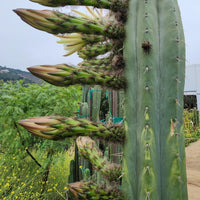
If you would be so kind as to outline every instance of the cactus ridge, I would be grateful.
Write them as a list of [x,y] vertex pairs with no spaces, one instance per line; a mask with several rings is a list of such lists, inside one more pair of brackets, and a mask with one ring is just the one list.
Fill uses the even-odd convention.
[[89,71],[89,69],[85,69],[74,67],[65,64],[61,64],[59,65],[45,65],[29,67],[28,70],[34,75],[54,85],[59,86],[67,87],[71,85],[79,84],[86,85],[100,85],[105,87],[112,88],[117,90],[126,88],[126,82],[125,77],[119,74],[109,75],[107,75],[102,72],[98,72],[91,68]]
[[114,125],[107,127],[102,124],[97,123],[84,119],[79,119],[69,118],[57,116],[52,116],[48,117],[37,117],[24,120],[22,120],[18,123],[21,125],[25,128],[30,132],[38,136],[48,139],[58,140],[63,139],[68,137],[89,136],[98,138],[103,139],[107,141],[114,142],[120,142],[124,141],[125,135],[125,131],[123,126],[118,125]]
[[94,20],[90,20],[83,18],[71,16],[56,11],[46,10],[41,10],[43,11],[28,9],[17,9],[15,10],[14,10],[21,18],[24,21],[35,28],[50,33],[54,34],[67,33],[72,33],[76,32],[88,34],[93,34],[106,36],[110,38],[123,38],[125,33],[124,31],[124,27],[123,26],[118,24],[119,23],[112,24],[114,23],[103,24]]
[[84,200],[101,200],[105,199],[120,200],[124,200],[124,197],[121,191],[121,190],[117,189],[119,188],[115,186],[109,186],[109,187],[104,184],[99,185],[92,182],[93,181],[86,182],[80,181],[82,182],[77,182],[69,184],[69,190],[72,195],[77,199]]
[[80,155],[84,157],[89,160],[97,171],[101,171],[100,172],[108,181],[113,182],[119,182],[122,175],[122,168],[120,165],[113,163],[111,163],[104,158],[101,151],[97,146],[93,140],[88,137],[78,137],[76,141],[79,151]]

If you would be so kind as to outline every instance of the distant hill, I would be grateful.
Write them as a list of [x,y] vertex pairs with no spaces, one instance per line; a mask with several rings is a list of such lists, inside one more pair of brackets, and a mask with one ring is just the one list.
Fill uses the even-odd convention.
[[7,81],[11,81],[22,80],[26,83],[34,83],[41,84],[42,82],[42,80],[32,75],[31,73],[16,69],[9,68],[0,66],[0,80]]

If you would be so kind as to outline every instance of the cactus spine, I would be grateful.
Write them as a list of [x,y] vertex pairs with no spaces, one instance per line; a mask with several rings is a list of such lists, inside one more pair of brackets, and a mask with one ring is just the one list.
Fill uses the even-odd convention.
[[[35,28],[54,34],[78,33],[77,37],[78,43],[68,43],[68,55],[76,51],[85,59],[78,68],[63,64],[54,66],[47,65],[43,66],[37,66],[29,68],[32,73],[52,84],[59,86],[68,86],[72,84],[92,85],[125,91],[126,100],[125,104],[126,110],[125,117],[128,131],[124,138],[124,128],[114,126],[110,128],[87,120],[70,120],[65,121],[59,120],[59,125],[50,125],[49,131],[44,130],[48,127],[39,128],[38,122],[34,126],[27,121],[21,121],[28,130],[40,136],[50,139],[58,139],[68,136],[87,135],[107,140],[112,137],[123,145],[123,177],[124,199],[131,200],[187,200],[187,192],[183,124],[183,96],[185,65],[185,49],[183,29],[177,0],[154,0],[104,1],[40,0],[31,0],[43,5],[52,6],[75,5],[79,4],[92,5],[99,8],[109,8],[111,20],[99,20],[99,18],[90,19],[70,16],[56,11],[37,11],[25,9],[14,10],[22,19]],[[92,189],[92,185],[88,187],[86,183],[79,182],[71,185],[71,191],[77,199],[112,199],[104,189],[102,198],[94,193],[88,196]],[[95,57],[109,51],[109,57],[105,58]],[[92,151],[88,151],[87,159],[93,158]],[[88,40],[83,40],[83,33],[85,38],[88,34]],[[99,120],[97,112],[94,120]],[[122,195],[118,195],[115,199],[121,199]],[[102,158],[96,159],[94,165]],[[120,97],[120,102],[123,98],[123,92]],[[119,110],[120,116],[124,110]],[[76,46],[71,49],[69,45]],[[125,10],[127,3],[130,5]],[[102,48],[96,51],[96,47]],[[62,136],[63,127],[65,131]],[[94,54],[89,53],[95,50]],[[96,101],[98,97],[96,92]]]

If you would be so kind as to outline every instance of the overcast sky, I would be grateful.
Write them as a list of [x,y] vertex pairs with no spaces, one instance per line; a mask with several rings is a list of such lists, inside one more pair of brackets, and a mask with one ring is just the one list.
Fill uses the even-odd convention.
[[[40,64],[55,64],[64,63],[75,64],[81,61],[75,54],[69,57],[62,57],[65,53],[62,45],[55,42],[59,39],[50,34],[38,30],[33,28],[22,21],[12,10],[18,8],[45,9],[51,9],[29,1],[30,0],[6,0],[0,2],[0,66],[5,66],[18,69],[25,70],[27,67]],[[187,61],[186,64],[200,64],[200,52],[199,48],[200,44],[200,0],[178,0],[180,6],[185,33],[186,45],[186,57]]]

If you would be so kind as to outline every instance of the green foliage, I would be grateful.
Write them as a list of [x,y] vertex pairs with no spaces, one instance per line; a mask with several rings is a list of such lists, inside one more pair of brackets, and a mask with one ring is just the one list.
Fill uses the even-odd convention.
[[200,140],[200,130],[199,121],[197,124],[198,117],[196,120],[196,113],[198,113],[196,109],[192,110],[184,110],[184,122],[185,138],[185,146],[187,146],[191,143],[197,141],[199,138]]
[[69,172],[69,163],[74,156],[65,151],[71,144],[70,140],[64,140],[63,142],[47,141],[40,138],[34,137],[24,129],[20,127],[17,123],[20,119],[24,119],[32,116],[53,115],[59,115],[72,116],[74,111],[78,110],[78,102],[80,99],[81,87],[71,87],[64,89],[57,88],[48,84],[36,85],[38,84],[25,84],[21,81],[16,82],[1,82],[0,85],[0,117],[1,121],[0,126],[0,181],[1,179],[0,199],[47,199],[51,199],[53,195],[56,199],[63,199],[62,195],[64,195],[64,187],[67,183],[67,179]]

